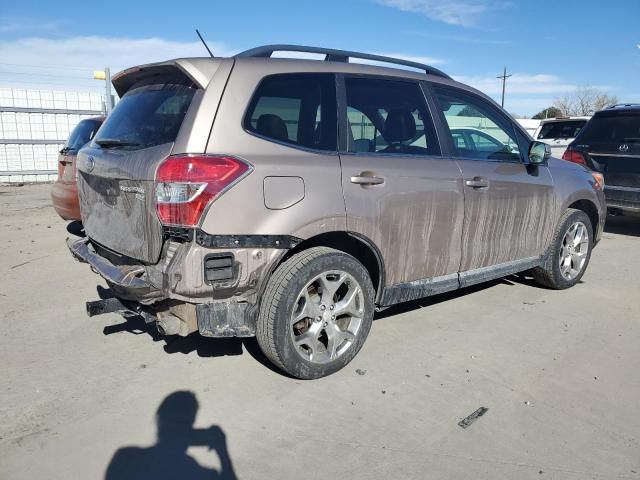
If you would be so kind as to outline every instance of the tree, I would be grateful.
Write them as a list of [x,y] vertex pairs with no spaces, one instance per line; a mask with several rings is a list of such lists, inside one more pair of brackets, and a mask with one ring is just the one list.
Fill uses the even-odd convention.
[[483,115],[477,110],[474,107],[467,105],[457,114],[457,116],[476,117],[482,117],[485,115]]
[[581,116],[590,115],[597,111],[614,104],[618,102],[617,97],[610,95],[603,91],[594,87],[587,86],[577,88],[576,90],[561,97],[554,99],[553,105],[561,111],[563,116]]
[[544,109],[536,114],[531,118],[535,119],[539,119],[554,118],[559,117],[563,115],[562,111],[560,109],[553,106],[551,106]]

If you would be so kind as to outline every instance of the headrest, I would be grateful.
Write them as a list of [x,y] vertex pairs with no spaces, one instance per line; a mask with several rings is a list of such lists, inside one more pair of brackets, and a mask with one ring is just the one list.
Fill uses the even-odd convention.
[[354,142],[353,143],[353,150],[356,152],[370,152],[371,150],[372,144],[371,140],[363,138],[352,141]]
[[256,131],[262,135],[279,140],[288,140],[288,133],[285,121],[277,115],[273,114],[263,114],[258,118],[256,126]]
[[384,124],[384,137],[386,141],[390,143],[406,141],[412,139],[416,133],[416,125],[415,120],[411,112],[407,110],[398,109],[389,111]]

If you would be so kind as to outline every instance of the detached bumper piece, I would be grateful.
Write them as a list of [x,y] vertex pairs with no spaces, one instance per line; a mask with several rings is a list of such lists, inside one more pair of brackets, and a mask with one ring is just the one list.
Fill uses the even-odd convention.
[[67,245],[72,255],[81,262],[87,263],[100,275],[112,284],[125,288],[136,289],[150,289],[151,285],[146,281],[140,277],[145,271],[143,266],[139,265],[128,265],[116,266],[107,259],[97,254],[91,248],[88,239],[84,238],[82,239],[67,239]]

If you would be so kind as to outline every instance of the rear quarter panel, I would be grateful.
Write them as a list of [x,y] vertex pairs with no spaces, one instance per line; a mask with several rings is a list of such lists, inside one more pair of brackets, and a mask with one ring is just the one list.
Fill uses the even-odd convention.
[[600,238],[606,218],[606,203],[603,191],[594,188],[595,183],[590,172],[582,166],[552,157],[549,161],[549,167],[553,176],[560,207],[557,215],[556,224],[561,215],[574,203],[581,200],[586,200],[591,202],[595,205],[598,212],[598,226],[594,232],[597,242]]
[[[237,62],[232,72],[222,98],[207,147],[207,153],[233,155],[249,162],[253,167],[253,172],[226,192],[211,205],[201,224],[202,231],[212,234],[240,234],[291,235],[305,239],[320,233],[346,229],[346,216],[341,181],[340,159],[337,152],[322,152],[292,147],[262,138],[244,130],[242,123],[249,102],[260,81],[267,75],[279,73],[312,71],[308,65],[300,64],[300,68],[290,69],[277,62],[272,63],[260,62],[259,67],[250,62]],[[303,183],[303,198],[287,208],[271,209],[265,205],[265,177],[300,177]]]

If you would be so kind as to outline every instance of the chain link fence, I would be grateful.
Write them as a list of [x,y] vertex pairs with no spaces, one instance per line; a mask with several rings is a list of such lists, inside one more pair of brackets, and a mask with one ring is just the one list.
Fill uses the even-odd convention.
[[52,181],[56,179],[58,154],[70,133],[80,120],[104,114],[104,96],[94,92],[71,91],[36,90],[0,87],[0,182],[29,182]]

